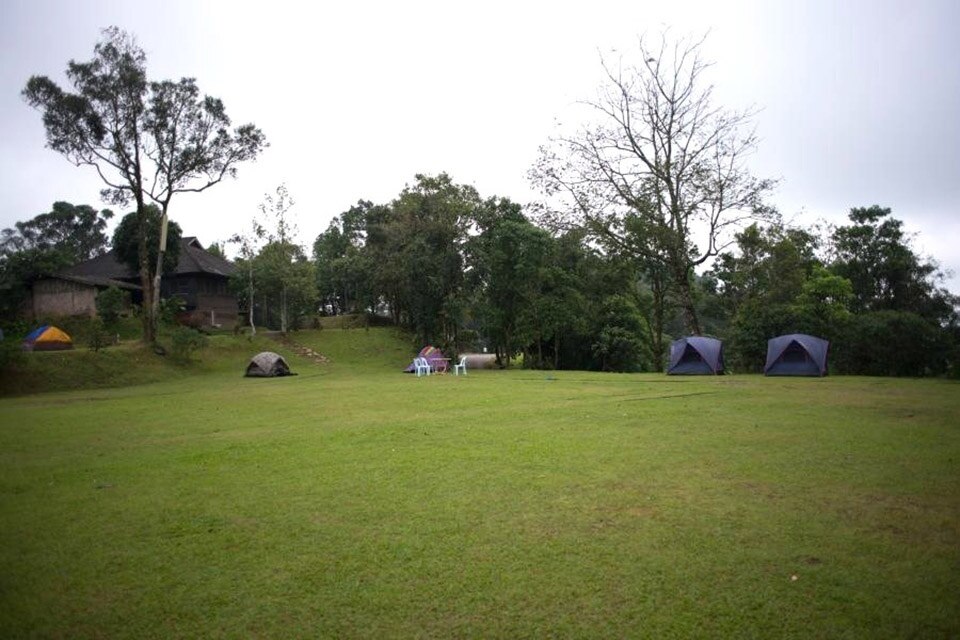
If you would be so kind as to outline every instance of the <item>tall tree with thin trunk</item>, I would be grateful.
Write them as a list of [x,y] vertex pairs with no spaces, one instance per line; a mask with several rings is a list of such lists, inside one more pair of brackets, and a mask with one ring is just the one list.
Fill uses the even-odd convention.
[[264,288],[272,290],[278,297],[281,332],[286,333],[290,325],[290,309],[295,297],[298,307],[303,307],[305,302],[311,305],[316,297],[315,275],[307,260],[302,248],[296,241],[297,229],[289,214],[290,210],[295,204],[284,184],[276,187],[275,194],[266,194],[259,208],[263,222],[262,235],[267,241],[255,260],[254,270],[258,271]]
[[237,163],[255,158],[267,144],[261,131],[251,124],[229,130],[230,122],[219,99],[201,97],[194,80],[149,82],[146,73],[146,56],[132,36],[113,26],[104,30],[102,40],[95,46],[93,59],[87,63],[69,62],[66,75],[75,92],[66,92],[47,76],[31,76],[22,94],[28,103],[42,112],[48,146],[78,166],[92,166],[106,186],[101,193],[105,201],[124,206],[134,201],[138,220],[139,269],[143,296],[144,341],[155,341],[161,268],[152,279],[146,242],[147,230],[145,205],[149,200],[160,206],[162,219],[158,250],[158,264],[162,263],[165,246],[168,208],[174,193],[203,191],[235,172]]
[[253,218],[249,232],[234,234],[228,241],[238,245],[244,272],[244,287],[246,291],[248,320],[252,335],[256,336],[256,330],[254,309],[256,279],[255,274],[255,259],[259,253],[261,243],[266,235],[266,231],[261,221]]
[[690,285],[695,268],[718,254],[728,243],[726,231],[748,219],[764,219],[772,213],[762,201],[775,182],[753,177],[744,162],[758,142],[751,128],[752,111],[729,111],[713,104],[713,89],[704,76],[709,66],[701,57],[702,41],[681,40],[671,45],[665,33],[656,44],[640,39],[636,62],[621,57],[614,63],[602,58],[605,81],[595,99],[586,103],[590,118],[577,132],[552,138],[531,171],[531,179],[547,196],[542,220],[558,228],[586,227],[591,233],[628,255],[664,264],[688,330],[695,335],[702,332]]

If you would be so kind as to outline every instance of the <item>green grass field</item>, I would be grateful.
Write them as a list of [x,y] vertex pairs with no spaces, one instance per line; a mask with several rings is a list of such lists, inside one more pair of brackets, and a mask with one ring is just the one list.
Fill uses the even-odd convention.
[[[954,638],[960,636],[960,384],[945,381],[865,378],[788,379],[740,376],[684,378],[575,372],[483,371],[419,379],[398,373],[411,356],[408,342],[389,329],[297,333],[296,338],[333,359],[325,366],[290,357],[297,378],[248,380],[240,377],[250,351],[278,346],[222,336],[194,367],[150,370],[147,363],[133,379],[170,378],[162,382],[19,396],[0,400],[0,637],[100,638],[249,637]],[[81,351],[42,366],[89,371]]]

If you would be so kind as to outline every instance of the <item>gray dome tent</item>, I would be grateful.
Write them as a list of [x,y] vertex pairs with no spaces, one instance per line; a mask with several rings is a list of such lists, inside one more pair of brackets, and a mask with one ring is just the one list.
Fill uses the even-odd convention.
[[770,376],[825,376],[827,372],[827,358],[829,342],[820,338],[804,334],[790,334],[777,337],[769,340],[766,363],[763,374]]
[[291,372],[289,367],[283,357],[276,353],[272,352],[262,352],[252,357],[247,367],[245,377],[272,377],[296,375]]
[[722,350],[722,342],[714,338],[698,336],[689,336],[675,341],[671,344],[670,357],[670,363],[667,371],[667,375],[716,375],[724,373],[724,368]]

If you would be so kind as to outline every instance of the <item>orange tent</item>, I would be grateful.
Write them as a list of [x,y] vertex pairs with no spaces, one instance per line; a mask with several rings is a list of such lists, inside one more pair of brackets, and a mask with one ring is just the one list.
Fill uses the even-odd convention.
[[29,351],[64,350],[73,349],[73,343],[71,337],[66,333],[57,327],[48,325],[43,325],[32,332],[27,336],[23,343],[23,349]]

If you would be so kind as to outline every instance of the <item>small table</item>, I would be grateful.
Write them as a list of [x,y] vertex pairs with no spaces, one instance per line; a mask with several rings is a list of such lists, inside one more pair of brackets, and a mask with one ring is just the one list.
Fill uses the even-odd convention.
[[428,360],[434,369],[436,374],[446,374],[449,370],[449,366],[450,358],[432,358]]

